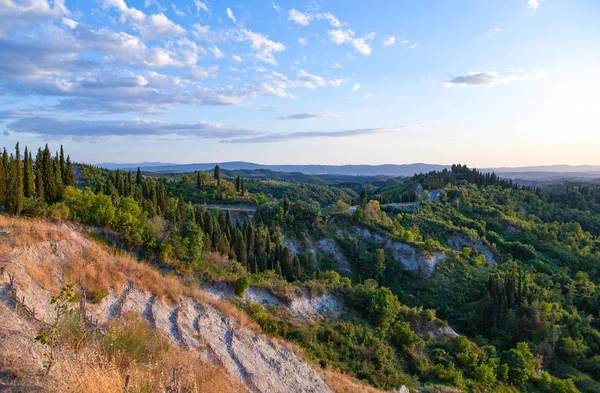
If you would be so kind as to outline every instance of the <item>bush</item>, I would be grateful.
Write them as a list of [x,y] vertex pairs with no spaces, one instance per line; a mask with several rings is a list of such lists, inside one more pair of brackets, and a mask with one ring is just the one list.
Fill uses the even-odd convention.
[[92,290],[89,294],[89,300],[94,304],[99,304],[107,295],[108,297],[108,292],[106,289],[102,288],[97,288]]
[[235,284],[235,286],[234,290],[236,295],[240,297],[243,297],[250,285],[250,277],[246,276],[241,276],[243,277],[238,278]]

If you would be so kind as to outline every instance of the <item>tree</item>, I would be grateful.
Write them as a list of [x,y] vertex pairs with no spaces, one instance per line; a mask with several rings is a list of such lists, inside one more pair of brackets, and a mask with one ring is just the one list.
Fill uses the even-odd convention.
[[36,197],[40,202],[44,202],[45,198],[44,197],[44,190],[45,188],[43,178],[43,154],[41,149],[38,149],[38,152],[36,156],[35,175],[35,187]]
[[219,165],[216,165],[214,169],[214,178],[217,182],[217,186],[220,186],[221,182],[221,174]]
[[360,196],[360,204],[361,206],[365,206],[367,204],[368,200],[368,195],[365,187],[363,185]]
[[386,258],[384,249],[379,249],[376,251],[375,264],[375,278],[376,278],[378,282],[382,282],[383,280],[386,267]]
[[240,185],[241,187],[240,181],[240,177],[241,176],[237,175],[235,185],[236,192],[240,193]]
[[63,185],[67,186],[67,175],[67,170],[63,145],[61,145],[60,148],[60,153],[59,164],[62,181]]
[[39,331],[35,339],[41,344],[48,347],[48,352],[43,354],[44,361],[43,366],[48,374],[52,368],[56,363],[59,347],[61,342],[60,337],[60,325],[66,317],[75,313],[72,304],[77,300],[77,294],[75,288],[75,283],[69,283],[61,290],[60,294],[51,298],[51,303],[54,309],[53,320],[51,324]]
[[6,190],[5,207],[12,214],[19,215],[23,209],[24,205],[23,171],[20,153],[19,143],[17,143],[15,147],[16,153],[14,157],[11,154],[11,158],[9,161],[10,171]]
[[200,171],[198,171],[197,174],[196,185],[198,189],[201,189],[202,187],[202,180]]
[[64,191],[64,185],[62,179],[62,175],[60,167],[60,163],[59,158],[57,153],[56,156],[54,160],[53,161],[53,172],[55,180],[54,179],[56,194],[55,192],[55,197],[54,201],[57,202],[60,200]]
[[245,189],[244,178],[242,178],[241,181],[241,194],[244,195],[245,195]]
[[137,168],[136,179],[136,185],[139,187],[141,187],[143,182],[143,177],[142,172],[140,168],[140,167]]
[[23,176],[24,190],[24,196],[27,198],[33,197],[35,193],[35,181],[34,176],[32,159],[31,154],[26,147],[24,155],[24,172]]
[[57,194],[56,179],[53,166],[52,157],[47,143],[42,153],[41,167],[42,171],[42,175],[44,187],[44,200],[48,203],[53,203],[57,201]]
[[6,149],[4,147],[2,156],[0,160],[0,206],[4,206],[5,202],[6,194],[5,196],[6,189],[6,185],[8,181],[9,172],[8,157]]

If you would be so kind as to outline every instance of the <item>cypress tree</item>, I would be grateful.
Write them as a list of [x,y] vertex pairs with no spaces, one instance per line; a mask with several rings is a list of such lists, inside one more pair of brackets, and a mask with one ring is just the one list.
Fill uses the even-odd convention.
[[32,157],[26,146],[24,157],[24,173],[23,177],[24,187],[24,196],[27,198],[33,197],[35,193],[35,182],[33,168]]
[[245,193],[244,177],[243,179],[242,177],[241,182],[241,192],[243,196]]
[[5,202],[5,196],[6,186],[8,182],[9,169],[8,164],[8,155],[5,147],[2,156],[0,160],[0,206],[4,206]]
[[44,186],[44,200],[49,203],[55,202],[57,193],[56,190],[56,179],[55,174],[53,169],[52,157],[47,143],[43,151],[42,160],[42,174]]
[[235,186],[236,188],[236,192],[240,193],[240,176],[238,175],[237,174]]
[[60,162],[59,160],[60,166],[61,178],[62,182],[65,186],[69,185],[67,179],[66,163],[65,158],[63,146],[61,144],[60,149]]
[[75,187],[76,185],[76,179],[73,167],[73,164],[70,158],[70,156],[67,156],[66,167],[66,175],[67,183],[64,184],[70,186]]
[[220,169],[219,165],[216,165],[214,169],[214,178],[217,182],[217,186],[220,186],[221,180],[221,176]]
[[53,172],[55,180],[54,179],[55,185],[55,194],[54,201],[57,202],[61,199],[64,191],[64,185],[62,179],[62,173],[60,169],[60,161],[57,153],[55,158],[53,161]]
[[199,171],[197,171],[197,188],[200,189],[202,188],[202,182],[201,175]]
[[132,186],[132,178],[131,171],[128,171],[126,177],[125,184],[125,188],[124,192],[127,197],[131,196]]
[[363,187],[361,191],[360,198],[360,204],[365,207],[368,202],[368,197],[367,192],[365,187]]
[[35,175],[35,186],[36,198],[41,202],[45,201],[44,194],[43,168],[42,162],[43,164],[43,154],[41,149],[38,149],[38,152],[36,156]]
[[139,166],[137,169],[136,180],[136,184],[139,186],[141,186],[143,182],[143,178],[141,170]]
[[11,153],[9,178],[7,190],[6,191],[6,198],[5,205],[8,211],[13,214],[19,215],[23,209],[24,201],[23,172],[20,153],[19,143],[17,143],[15,148],[16,152],[14,158]]

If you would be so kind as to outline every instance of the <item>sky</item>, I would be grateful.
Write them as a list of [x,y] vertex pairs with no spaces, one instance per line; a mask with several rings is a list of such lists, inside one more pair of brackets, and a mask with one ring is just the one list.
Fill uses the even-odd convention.
[[17,142],[35,149],[47,143],[55,150],[62,144],[77,162],[163,162],[178,163],[248,161],[265,164],[346,164],[461,163],[478,167],[566,164],[600,164],[600,3],[596,0],[311,0],[307,1],[157,0],[0,0],[0,145],[12,149]]

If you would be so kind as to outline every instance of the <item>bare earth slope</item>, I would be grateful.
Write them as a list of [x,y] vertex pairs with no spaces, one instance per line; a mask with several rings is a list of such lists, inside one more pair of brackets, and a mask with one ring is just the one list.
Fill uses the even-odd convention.
[[[13,277],[18,299],[24,298],[28,308],[35,309],[35,318],[49,322],[51,317],[50,297],[58,292],[66,282],[79,282],[88,291],[101,287],[109,289],[109,295],[98,304],[86,304],[87,318],[100,326],[127,313],[135,313],[147,320],[150,326],[163,332],[180,348],[193,351],[200,359],[207,360],[223,367],[250,392],[271,393],[303,392],[308,393],[326,393],[331,392],[320,375],[293,349],[262,336],[246,316],[227,303],[214,298],[201,291],[183,286],[178,280],[162,276],[151,268],[122,253],[114,252],[89,241],[79,233],[68,226],[14,219],[0,216],[0,227],[10,232],[0,239],[0,332],[2,353],[12,352],[23,357],[23,362],[38,370],[41,364],[38,345],[33,339],[36,333],[35,324],[14,312],[14,298],[10,292],[9,276]],[[46,391],[39,387],[31,390],[24,389],[14,391]],[[5,376],[0,363],[0,380]]]

